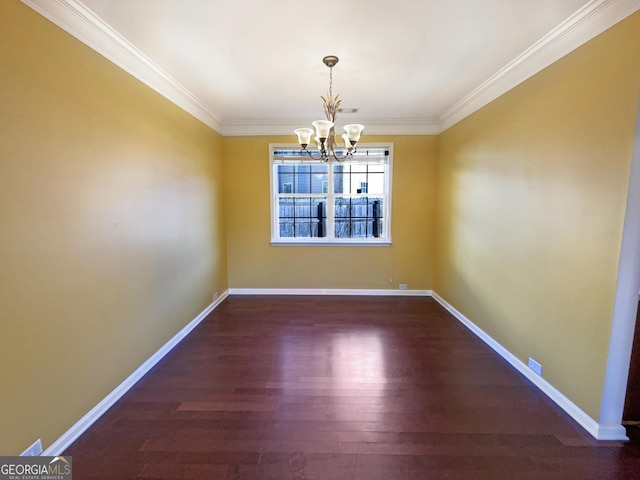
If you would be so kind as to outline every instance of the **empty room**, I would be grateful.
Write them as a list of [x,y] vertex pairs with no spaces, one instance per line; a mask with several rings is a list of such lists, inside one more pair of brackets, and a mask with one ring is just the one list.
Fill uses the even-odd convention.
[[0,461],[15,466],[24,458],[45,457],[65,463],[76,479],[640,479],[640,341],[635,333],[640,287],[640,0],[454,1],[386,0],[313,3],[302,0],[7,0],[0,2],[0,298],[3,311],[0,341]]

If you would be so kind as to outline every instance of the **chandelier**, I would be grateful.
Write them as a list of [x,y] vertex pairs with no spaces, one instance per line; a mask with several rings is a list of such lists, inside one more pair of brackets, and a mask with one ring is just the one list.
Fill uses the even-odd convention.
[[310,128],[299,128],[294,131],[302,148],[302,153],[307,155],[316,160],[321,160],[327,162],[332,158],[339,161],[351,158],[356,150],[356,145],[360,138],[364,126],[359,124],[350,124],[343,127],[346,133],[341,135],[345,145],[345,149],[339,149],[336,142],[334,126],[337,112],[339,111],[341,101],[338,94],[333,98],[332,88],[333,76],[332,74],[333,68],[339,61],[338,57],[334,56],[326,56],[321,60],[330,70],[329,92],[326,98],[321,96],[325,112],[326,120],[318,120],[312,123],[315,128],[315,139],[320,156],[314,156],[308,148],[314,130]]

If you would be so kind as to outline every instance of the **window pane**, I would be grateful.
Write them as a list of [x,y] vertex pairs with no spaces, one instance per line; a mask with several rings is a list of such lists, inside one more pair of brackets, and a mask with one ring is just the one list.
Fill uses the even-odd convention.
[[303,223],[297,223],[296,226],[296,237],[309,237],[311,236],[311,232],[310,223],[305,222]]
[[280,225],[280,237],[285,238],[290,237],[294,237],[294,224],[292,223],[283,223],[281,220]]
[[362,191],[362,185],[367,183],[367,177],[366,173],[352,173],[350,181],[351,183],[351,193],[367,193]]
[[284,238],[291,237],[322,237],[326,236],[326,197],[280,197],[278,208],[279,213],[280,237]]
[[349,218],[350,214],[350,202],[348,198],[339,197],[335,199],[335,210],[334,214],[336,218],[345,217]]
[[286,218],[294,218],[294,200],[291,198],[279,198],[279,216],[281,219]]
[[328,166],[314,166],[312,170],[311,177],[311,193],[327,193],[328,187]]
[[277,192],[283,194],[292,193],[327,193],[328,177],[328,165],[276,165]]
[[293,174],[294,170],[294,166],[290,165],[278,165],[276,169],[276,174],[278,185],[277,193],[293,193],[293,184],[294,176]]
[[368,200],[369,207],[369,211],[368,215],[372,218],[376,218],[381,219],[383,216],[384,209],[383,208],[384,205],[383,198],[379,197],[369,197]]
[[295,218],[309,218],[311,214],[310,205],[310,198],[295,198]]
[[383,219],[381,218],[376,221],[374,219],[371,223],[371,228],[372,228],[370,237],[376,237],[374,238],[380,237],[382,236],[384,231],[383,226]]
[[311,215],[315,218],[320,218],[318,217],[326,218],[326,198],[315,197],[311,199]]
[[350,238],[350,221],[336,218],[335,221],[335,234],[334,232],[336,238]]
[[344,165],[334,165],[333,172],[334,189],[334,193],[348,193],[350,192],[345,192],[344,187],[344,177],[345,179],[344,170]]
[[366,220],[356,220],[354,219],[351,224],[352,228],[351,237],[354,238],[363,238],[367,236],[367,224]]
[[334,177],[334,193],[343,194],[373,194],[383,195],[385,191],[385,165],[347,164],[334,165],[333,171]]
[[295,182],[295,188],[294,193],[311,193],[311,167],[308,165],[296,165]]
[[351,217],[362,217],[367,218],[367,198],[353,198],[351,202]]
[[363,238],[380,237],[383,231],[382,227],[383,199],[375,197],[337,197],[335,200],[335,209],[334,213],[335,221],[335,234],[336,238]]
[[272,180],[272,224],[274,241],[279,238],[292,240],[324,237],[328,240],[352,239],[365,241],[384,238],[387,233],[383,227],[390,224],[387,219],[382,217],[391,186],[388,180],[390,165],[389,153],[379,147],[356,153],[354,161],[327,163],[311,160],[301,154],[298,148],[288,148],[272,150]]
[[316,197],[311,199],[311,214],[314,218],[311,224],[311,237],[326,237],[327,233],[326,224],[326,198],[320,198]]
[[378,173],[374,172],[374,173],[369,172],[368,177],[368,192],[366,193],[380,195],[384,194],[385,178],[384,173]]

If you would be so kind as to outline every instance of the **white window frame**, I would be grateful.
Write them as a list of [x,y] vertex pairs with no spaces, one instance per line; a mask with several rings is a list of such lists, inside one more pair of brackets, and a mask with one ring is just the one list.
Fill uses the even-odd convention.
[[[357,238],[335,238],[334,233],[334,211],[328,202],[326,214],[326,237],[280,237],[279,214],[278,216],[279,200],[280,195],[289,196],[292,194],[279,194],[278,189],[277,178],[275,174],[274,151],[285,149],[300,151],[300,147],[296,144],[269,144],[269,176],[271,235],[271,245],[310,245],[333,246],[386,246],[391,245],[391,219],[393,156],[393,143],[367,143],[358,145],[358,152],[364,152],[368,149],[383,149],[389,151],[383,198],[382,227],[382,233],[381,237]],[[333,164],[329,161],[328,193],[318,194],[297,194],[303,197],[325,196],[330,197],[355,197],[366,196],[370,194],[333,194]],[[311,159],[305,159],[305,163],[313,164]],[[315,164],[323,164],[324,162],[319,161]]]

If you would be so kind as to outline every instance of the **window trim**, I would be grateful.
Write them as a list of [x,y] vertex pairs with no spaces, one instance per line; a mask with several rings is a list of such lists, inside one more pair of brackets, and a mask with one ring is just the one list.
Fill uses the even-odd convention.
[[[274,167],[273,154],[275,150],[282,149],[300,150],[299,144],[289,143],[277,143],[269,144],[269,184],[271,239],[270,244],[276,246],[388,246],[392,244],[391,234],[392,230],[391,226],[393,170],[393,142],[386,143],[362,143],[358,144],[358,150],[362,151],[368,148],[375,149],[384,149],[389,151],[385,188],[386,192],[383,219],[383,226],[384,236],[380,238],[369,237],[369,239],[355,238],[317,237],[298,237],[282,238],[278,237],[277,204],[278,193],[274,182]],[[329,212],[327,212],[327,229],[333,236],[333,214],[331,214],[331,228],[329,228]],[[359,196],[356,194],[342,194],[328,193],[333,196]],[[334,162],[329,162],[330,170]]]

